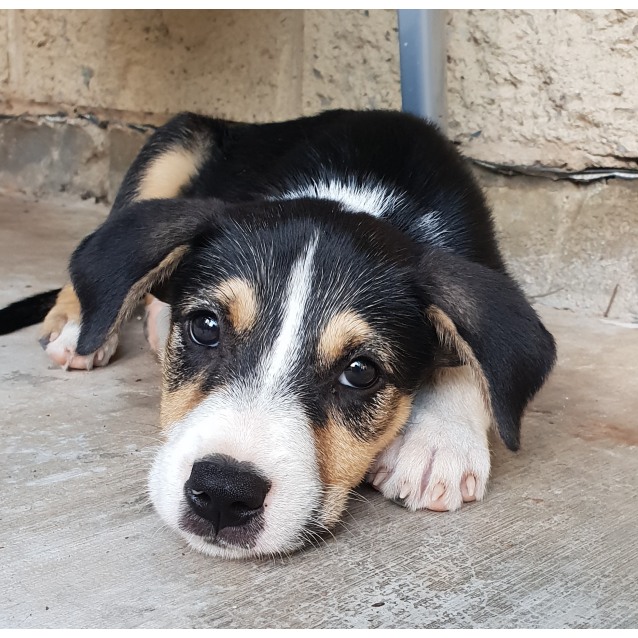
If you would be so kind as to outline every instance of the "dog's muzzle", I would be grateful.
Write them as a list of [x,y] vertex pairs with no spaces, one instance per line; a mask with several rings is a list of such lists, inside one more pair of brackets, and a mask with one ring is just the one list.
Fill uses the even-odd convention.
[[239,546],[249,548],[254,546],[257,537],[263,527],[263,515],[266,497],[272,484],[259,473],[255,466],[247,462],[241,462],[227,455],[215,454],[194,463],[190,476],[184,486],[184,494],[187,506],[181,517],[180,526],[184,530],[202,537],[208,541],[223,545]]

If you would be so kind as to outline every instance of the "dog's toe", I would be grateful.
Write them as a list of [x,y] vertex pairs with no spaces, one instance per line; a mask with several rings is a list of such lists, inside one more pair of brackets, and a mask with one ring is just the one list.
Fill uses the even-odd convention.
[[430,492],[428,499],[423,501],[423,507],[431,510],[440,512],[449,511],[450,507],[448,503],[448,499],[446,498],[447,486],[441,483],[437,483]]
[[480,435],[460,437],[428,437],[428,430],[413,432],[399,438],[394,445],[381,453],[374,462],[367,479],[385,496],[411,510],[426,509],[439,512],[458,510],[464,503],[482,500],[489,475],[490,465],[490,454],[485,437]]
[[471,502],[476,501],[476,493],[477,483],[476,479],[473,474],[469,474],[462,478],[460,488],[463,502]]
[[369,469],[366,476],[366,482],[370,483],[374,488],[380,491],[383,485],[391,476],[399,454],[403,441],[403,435],[398,435],[376,458]]

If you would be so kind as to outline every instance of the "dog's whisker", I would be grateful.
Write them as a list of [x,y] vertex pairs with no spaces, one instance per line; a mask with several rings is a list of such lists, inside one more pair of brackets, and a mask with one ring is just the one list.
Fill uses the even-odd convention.
[[355,489],[351,489],[348,493],[349,497],[356,501],[357,501],[372,505],[372,502],[366,497],[358,491]]

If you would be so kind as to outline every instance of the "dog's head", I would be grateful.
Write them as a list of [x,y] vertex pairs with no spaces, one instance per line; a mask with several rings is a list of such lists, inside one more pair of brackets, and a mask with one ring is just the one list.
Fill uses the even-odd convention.
[[504,275],[434,249],[425,251],[385,222],[363,214],[344,213],[336,203],[310,200],[228,206],[215,201],[158,200],[139,204],[115,214],[77,249],[71,264],[72,279],[84,310],[78,354],[94,351],[142,293],[161,286],[172,311],[171,326],[163,357],[162,427],[167,440],[155,459],[150,478],[151,497],[162,518],[203,552],[235,557],[288,552],[340,520],[350,492],[363,478],[371,462],[409,420],[413,393],[439,365],[470,364],[504,441],[516,449],[521,411],[544,377],[541,341],[545,331],[516,288]]

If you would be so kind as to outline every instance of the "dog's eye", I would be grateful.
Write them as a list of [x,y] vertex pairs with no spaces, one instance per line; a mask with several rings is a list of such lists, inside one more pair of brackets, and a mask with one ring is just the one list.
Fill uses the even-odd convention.
[[220,334],[218,319],[215,314],[210,313],[197,316],[189,320],[189,331],[192,341],[200,345],[208,347],[214,347],[218,345],[219,341],[219,332]]
[[364,389],[373,385],[379,376],[379,371],[376,365],[367,359],[361,358],[352,361],[339,377],[339,382],[344,385],[359,389]]

